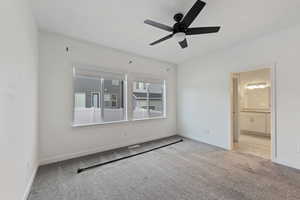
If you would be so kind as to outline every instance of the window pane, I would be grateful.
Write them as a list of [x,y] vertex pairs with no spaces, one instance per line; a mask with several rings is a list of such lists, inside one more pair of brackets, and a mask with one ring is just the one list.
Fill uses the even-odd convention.
[[163,116],[163,109],[164,111],[163,104],[163,85],[161,84],[156,84],[151,83],[148,87],[149,95],[149,116],[152,117],[158,117]]
[[104,72],[89,68],[77,67],[73,68],[74,84],[74,112],[73,123],[74,125],[91,124],[100,124],[106,122],[126,120],[126,111],[124,103],[125,96],[124,95],[124,85],[126,85],[126,78],[124,74],[120,73],[116,73]]
[[[160,83],[146,83],[142,81],[135,81],[133,84],[133,118],[136,119],[150,118],[155,117],[159,117],[164,116],[164,84]],[[138,85],[140,87],[134,87]]]
[[88,77],[80,76],[79,77],[75,77],[74,82],[74,123],[77,124],[84,124],[101,122],[100,103],[100,87],[101,83],[100,79]]
[[139,82],[137,81],[133,83],[135,85],[140,87],[135,87],[133,91],[133,118],[136,119],[148,118],[149,117],[148,106],[148,99],[147,97],[148,93],[146,87],[144,89],[144,85],[147,85],[142,82]]
[[104,113],[103,117],[105,122],[112,121],[120,121],[125,119],[124,100],[124,95],[123,91],[124,85],[124,81],[122,80],[113,79],[113,80],[109,79],[105,79],[103,80],[104,100]]

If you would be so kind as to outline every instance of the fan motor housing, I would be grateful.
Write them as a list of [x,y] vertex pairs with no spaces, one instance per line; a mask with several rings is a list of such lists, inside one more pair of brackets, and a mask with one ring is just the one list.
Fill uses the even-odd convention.
[[174,24],[173,28],[173,32],[174,34],[180,32],[184,32],[186,31],[186,27],[184,23],[182,22],[181,21],[184,15],[182,13],[178,13],[174,15],[174,19],[177,23]]
[[180,22],[178,22],[174,24],[173,29],[173,33],[184,32],[186,31],[186,28],[184,24]]

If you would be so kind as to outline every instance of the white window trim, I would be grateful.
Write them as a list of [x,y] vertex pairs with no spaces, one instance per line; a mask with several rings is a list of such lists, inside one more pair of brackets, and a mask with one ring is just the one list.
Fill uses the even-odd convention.
[[108,122],[94,123],[90,123],[74,124],[72,122],[72,127],[82,127],[93,126],[100,125],[115,124],[122,123],[131,122],[128,120],[122,120],[120,121],[114,121]]

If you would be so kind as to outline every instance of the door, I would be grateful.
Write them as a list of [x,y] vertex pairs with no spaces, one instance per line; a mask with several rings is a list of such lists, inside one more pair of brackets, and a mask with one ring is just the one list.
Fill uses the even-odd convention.
[[100,97],[99,93],[93,93],[92,96],[92,107],[95,109],[100,107]]
[[96,92],[95,92],[93,93],[92,94],[91,102],[91,106],[93,109],[93,117],[94,121],[101,121],[102,117],[101,116],[100,101],[100,93]]

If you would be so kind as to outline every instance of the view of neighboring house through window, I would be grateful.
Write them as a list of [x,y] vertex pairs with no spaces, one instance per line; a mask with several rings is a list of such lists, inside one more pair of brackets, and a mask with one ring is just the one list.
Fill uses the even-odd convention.
[[151,82],[139,81],[134,81],[133,84],[133,118],[136,119],[144,119],[149,118],[162,117],[165,115],[164,110],[164,92],[165,86],[164,81]]
[[103,83],[104,95],[104,121],[108,122],[111,121],[119,121],[124,120],[125,111],[124,108],[124,84],[122,80],[119,80],[114,77],[113,77],[109,79],[104,79]]
[[103,72],[95,70],[88,70],[79,68],[75,68],[74,79],[74,108],[73,125],[96,124],[107,122],[118,121],[125,120],[126,116],[124,106],[124,89],[125,75],[121,74]]
[[149,111],[149,116],[152,117],[156,117],[163,116],[164,108],[163,103],[164,89],[164,85],[162,84],[153,83],[149,83],[148,87]]
[[122,73],[101,71],[96,68],[86,67],[73,67],[73,83],[74,97],[73,124],[74,126],[98,124],[109,122],[115,122],[127,120],[127,98],[131,99],[133,109],[130,112],[133,120],[140,119],[147,119],[164,117],[166,116],[165,109],[166,102],[165,101],[165,81],[150,78],[129,82],[133,87],[133,91],[132,96],[127,96],[127,74]]

